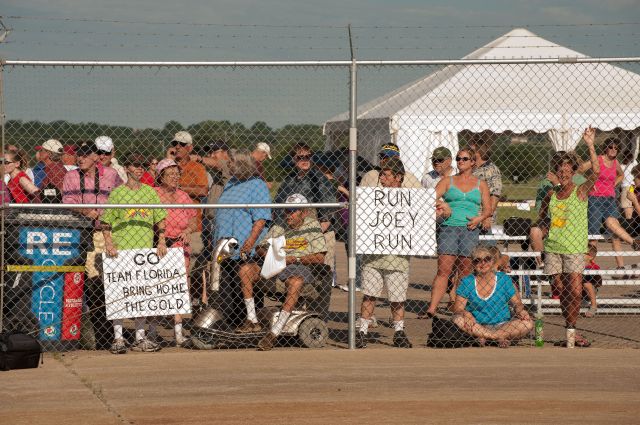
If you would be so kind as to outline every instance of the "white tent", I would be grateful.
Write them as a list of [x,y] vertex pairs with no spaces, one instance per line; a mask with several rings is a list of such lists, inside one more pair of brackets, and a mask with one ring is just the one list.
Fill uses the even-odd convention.
[[[428,161],[434,148],[442,145],[447,146],[454,152],[458,149],[458,133],[463,130],[523,133],[529,131],[548,133],[556,150],[569,150],[574,148],[580,140],[583,129],[590,125],[603,130],[618,128],[632,130],[640,127],[640,75],[606,63],[568,63],[564,64],[526,64],[451,65],[358,107],[358,154],[375,162],[377,152],[381,144],[391,141],[399,145],[406,168],[420,178],[428,168]],[[540,58],[566,58],[587,57],[582,54],[546,40],[524,29],[515,29],[468,55],[464,59]],[[348,128],[348,112],[331,119],[324,124],[327,148],[332,149],[344,138]]]

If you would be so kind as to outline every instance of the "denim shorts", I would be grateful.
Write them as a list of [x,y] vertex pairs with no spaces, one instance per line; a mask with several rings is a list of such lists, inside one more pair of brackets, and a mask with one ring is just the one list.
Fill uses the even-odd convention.
[[[600,234],[605,220],[609,217],[619,218],[620,216],[618,209],[617,201],[615,197],[600,197],[588,196],[588,233],[591,235],[596,235]],[[603,234],[609,235],[608,231],[605,230]]]
[[473,250],[479,243],[479,239],[480,229],[469,230],[466,226],[447,226],[441,225],[437,237],[437,251],[439,255],[452,255],[457,256],[470,257]]

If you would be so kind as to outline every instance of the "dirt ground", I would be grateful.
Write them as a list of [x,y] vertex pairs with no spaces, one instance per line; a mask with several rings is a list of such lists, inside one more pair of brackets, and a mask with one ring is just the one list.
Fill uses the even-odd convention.
[[104,352],[79,352],[46,355],[44,365],[37,369],[0,372],[0,424],[124,424],[283,423],[306,424],[347,423],[500,423],[601,423],[635,424],[640,422],[640,357],[637,350],[567,349],[546,347],[541,349],[514,348],[506,350],[495,348],[475,348],[455,350],[429,350],[425,349],[307,350],[278,349],[265,353],[250,351],[195,351],[167,349],[157,353],[133,353],[117,356]]

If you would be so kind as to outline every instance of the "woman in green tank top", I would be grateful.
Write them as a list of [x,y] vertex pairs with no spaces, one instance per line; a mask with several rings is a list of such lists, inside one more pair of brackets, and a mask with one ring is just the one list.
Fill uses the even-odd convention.
[[[556,292],[560,294],[561,309],[567,328],[575,328],[579,314],[582,295],[582,274],[585,264],[584,255],[587,251],[588,239],[587,213],[588,195],[598,178],[599,168],[594,146],[595,138],[595,130],[590,127],[584,131],[583,137],[589,149],[592,167],[591,172],[586,175],[587,179],[584,183],[578,186],[572,180],[578,168],[578,157],[572,152],[553,156],[550,168],[559,181],[559,188],[548,193],[542,204],[540,212],[540,222],[549,221],[549,231],[544,247],[545,274],[552,276],[552,284]],[[589,342],[584,337],[575,334],[575,346],[588,346]]]

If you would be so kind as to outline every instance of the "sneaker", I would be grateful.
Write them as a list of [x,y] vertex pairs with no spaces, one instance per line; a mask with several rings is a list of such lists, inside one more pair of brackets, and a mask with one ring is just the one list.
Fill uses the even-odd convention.
[[399,330],[394,333],[393,339],[393,343],[395,347],[402,348],[412,348],[412,345],[407,336],[404,330]]
[[268,332],[259,342],[257,347],[258,351],[267,351],[271,350],[274,346],[277,339],[277,336],[271,332]]
[[181,335],[182,336],[177,336],[175,339],[175,346],[178,347],[186,347],[188,342],[189,342],[190,338],[185,337]]
[[360,349],[366,348],[367,347],[367,343],[368,335],[365,333],[361,331],[357,331],[355,337],[355,348]]
[[132,345],[131,349],[132,351],[147,352],[155,352],[161,349],[160,345],[146,338],[144,338],[137,341]]
[[124,339],[115,339],[112,344],[109,351],[113,354],[125,354],[127,351],[126,343],[125,343]]
[[255,323],[249,320],[245,320],[245,322],[235,330],[236,333],[245,334],[249,333],[253,333],[262,331],[263,327],[260,323]]

